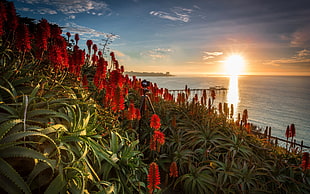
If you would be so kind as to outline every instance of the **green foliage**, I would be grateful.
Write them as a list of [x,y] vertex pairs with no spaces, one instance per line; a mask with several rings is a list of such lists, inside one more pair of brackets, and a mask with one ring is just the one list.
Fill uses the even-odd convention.
[[[158,152],[150,150],[150,139],[154,130],[148,125],[152,112],[147,110],[143,112],[141,121],[126,119],[127,110],[113,111],[108,101],[104,103],[108,91],[104,89],[98,90],[93,81],[86,89],[80,82],[81,75],[75,75],[67,69],[59,69],[51,64],[47,55],[50,51],[41,52],[41,59],[33,55],[39,50],[35,45],[30,53],[19,51],[14,47],[16,43],[10,32],[0,37],[0,192],[15,193],[148,193],[147,183],[148,164],[154,161],[159,165],[163,192],[168,190],[183,193],[310,193],[310,171],[301,169],[301,155],[289,153],[285,150],[267,143],[246,131],[243,126],[237,126],[227,114],[218,114],[212,104],[202,105],[195,101],[177,102],[163,99],[166,94],[156,96],[150,94],[155,110],[161,120],[161,130],[165,135],[165,143]],[[131,101],[136,107],[140,106],[140,89],[135,82],[122,83],[130,91],[125,97],[125,102],[121,102],[118,96],[112,96],[128,107]],[[94,78],[95,66],[88,60],[81,70],[87,78]],[[177,162],[178,177],[169,177],[169,167],[172,162]],[[128,79],[118,71],[113,81],[117,82],[121,79]],[[68,54],[73,54],[72,44],[68,44]],[[27,24],[36,30],[36,25],[29,20]],[[48,46],[53,46],[55,40],[50,37]],[[119,63],[112,58],[113,66]],[[106,74],[108,80],[113,74]]]

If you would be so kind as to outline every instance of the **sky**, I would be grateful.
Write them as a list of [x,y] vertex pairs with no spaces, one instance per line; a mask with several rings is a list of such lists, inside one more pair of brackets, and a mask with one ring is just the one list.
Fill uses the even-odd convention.
[[65,35],[68,31],[72,34],[78,33],[81,39],[78,46],[86,48],[86,42],[89,38],[98,45],[99,49],[103,49],[102,45],[107,36],[111,35],[112,41],[108,48],[114,52],[121,65],[124,65],[126,71],[163,72],[169,72],[173,74],[222,74],[225,70],[225,62],[227,57],[237,54],[243,57],[245,64],[242,74],[292,75],[310,75],[310,0],[304,0],[13,0],[19,16],[32,18],[39,20],[43,18],[62,27]]

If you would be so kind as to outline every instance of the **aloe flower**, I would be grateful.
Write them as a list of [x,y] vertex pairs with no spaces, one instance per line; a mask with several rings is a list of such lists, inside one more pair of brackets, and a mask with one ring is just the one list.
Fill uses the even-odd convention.
[[302,157],[302,161],[301,166],[303,169],[304,170],[310,169],[309,154],[308,152],[304,152]]
[[130,103],[129,105],[127,117],[128,120],[134,120],[136,117],[136,110],[134,104],[135,103]]
[[155,131],[154,132],[154,133],[150,141],[150,149],[156,151],[156,150],[159,151],[161,144],[162,146],[165,142],[165,137],[164,133],[160,132],[162,131],[157,130]]
[[66,34],[68,38],[67,40],[69,43],[70,36],[71,38],[71,34],[72,33],[68,32]]
[[178,169],[177,165],[175,161],[173,161],[170,166],[170,170],[169,168],[170,171],[169,176],[172,177],[178,177]]
[[152,162],[149,167],[148,177],[147,178],[148,184],[147,188],[149,189],[149,193],[152,194],[155,189],[160,189],[160,187],[158,186],[160,183],[160,176],[158,166],[155,162]]
[[96,44],[93,44],[92,48],[94,51],[94,53],[95,55],[98,50],[98,48]]
[[93,41],[92,40],[88,40],[87,39],[86,44],[90,55],[91,49],[92,44],[93,46]]
[[8,24],[9,29],[13,31],[16,30],[17,26],[18,28],[18,18],[16,14],[16,10],[13,2],[8,2],[7,17],[8,18],[10,19],[9,26]]
[[[41,19],[37,26],[37,32],[35,36],[36,38],[36,46],[39,48],[40,52],[47,50],[48,46],[48,39],[50,38],[51,32],[50,25],[46,19]],[[42,53],[37,53],[40,54]]]
[[1,0],[0,5],[0,36],[1,36],[3,35],[5,31],[3,29],[5,21],[7,21],[7,17],[6,8],[3,2]]
[[150,127],[156,130],[158,130],[160,127],[161,126],[160,119],[157,114],[153,114],[151,118]]
[[80,41],[79,34],[75,34],[75,38],[76,44],[77,46],[78,44],[79,39]]
[[29,30],[27,25],[26,24],[22,24],[18,26],[16,33],[16,44],[15,42],[16,47],[19,51],[26,52],[30,51],[31,49],[31,44]]

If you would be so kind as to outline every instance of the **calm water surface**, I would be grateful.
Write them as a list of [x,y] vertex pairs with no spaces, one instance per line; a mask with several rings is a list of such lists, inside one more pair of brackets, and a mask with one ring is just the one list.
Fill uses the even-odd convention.
[[176,89],[184,89],[186,84],[189,88],[195,88],[206,89],[215,86],[222,86],[230,89],[226,93],[222,92],[217,94],[217,99],[216,103],[221,102],[227,102],[235,105],[235,113],[239,112],[240,114],[245,109],[247,109],[249,113],[249,121],[264,128],[267,126],[272,126],[272,135],[285,138],[285,132],[287,125],[294,123],[296,127],[296,138],[298,143],[303,139],[305,145],[310,146],[310,77],[306,76],[251,76],[229,77],[211,77],[203,76],[199,77],[181,76],[175,76],[171,77],[142,77],[142,79],[146,79],[155,83],[161,88]]

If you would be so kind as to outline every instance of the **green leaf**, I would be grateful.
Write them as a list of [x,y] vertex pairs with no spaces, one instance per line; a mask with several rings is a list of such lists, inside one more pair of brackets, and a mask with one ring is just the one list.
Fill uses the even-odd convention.
[[10,114],[14,116],[18,116],[18,113],[15,108],[9,106],[5,104],[0,104],[0,109],[2,109],[9,113]]
[[15,169],[4,160],[0,157],[0,173],[7,177],[9,179],[16,184],[17,187],[21,189],[20,190],[27,194],[29,193],[30,194],[31,192],[30,188],[29,187],[25,182],[21,176],[15,171]]
[[111,150],[113,153],[117,153],[117,152],[119,148],[119,143],[117,135],[113,132],[111,132],[111,138],[110,142]]
[[[31,172],[28,176],[27,178],[27,182],[30,186],[32,182],[41,172],[42,172],[47,169],[51,167],[49,166],[45,163],[43,162],[39,162],[39,163],[35,165],[35,166]],[[53,176],[53,174],[52,172],[50,176]]]
[[4,158],[15,157],[22,157],[29,158],[38,159],[42,161],[47,163],[47,164],[53,168],[55,168],[54,167],[47,157],[46,157],[42,154],[41,153],[29,148],[17,146],[11,146],[0,152],[0,157]]
[[40,84],[37,84],[37,85],[32,91],[30,95],[30,98],[35,98],[37,93],[40,88]]
[[22,123],[24,122],[20,119],[16,119],[14,120],[10,120],[5,122],[0,125],[0,141],[6,133],[7,133],[13,128],[17,125]]
[[64,178],[62,173],[59,173],[55,179],[50,183],[48,187],[45,191],[45,192],[43,193],[48,194],[63,193],[62,192],[64,189],[67,183]]
[[10,88],[6,88],[6,87],[0,85],[0,88],[7,92],[12,98],[14,101],[15,103],[17,98],[17,93],[14,87],[6,78],[2,77],[3,80],[8,84]]

